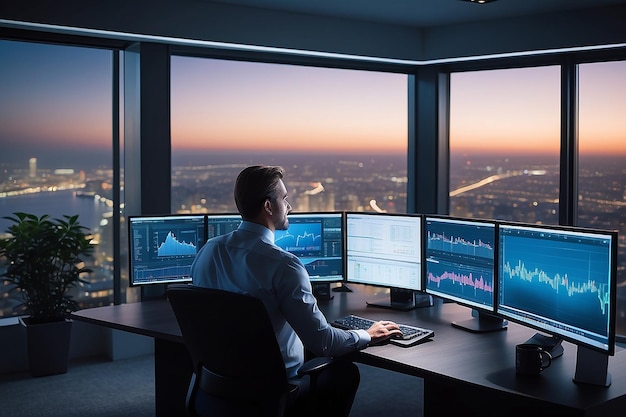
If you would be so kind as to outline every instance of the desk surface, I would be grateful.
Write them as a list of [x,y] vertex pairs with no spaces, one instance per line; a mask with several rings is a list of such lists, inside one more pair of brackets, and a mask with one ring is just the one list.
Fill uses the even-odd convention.
[[[370,298],[385,295],[382,289],[351,285],[355,291],[348,293],[335,293],[332,300],[320,302],[320,308],[330,321],[337,317],[351,313],[377,319],[388,319],[401,323],[417,325],[433,329],[435,333],[433,340],[416,346],[406,348],[388,344],[369,347],[356,355],[355,360],[375,366],[425,378],[425,388],[430,380],[461,384],[469,388],[475,387],[549,403],[573,409],[588,415],[607,415],[605,405],[626,409],[626,352],[621,347],[616,347],[616,355],[609,358],[609,371],[612,377],[612,385],[606,388],[572,382],[576,365],[577,346],[564,342],[564,354],[553,361],[551,366],[536,377],[520,377],[515,374],[515,346],[531,337],[536,331],[510,322],[506,331],[482,334],[475,334],[451,326],[452,322],[471,318],[471,309],[451,303],[436,303],[433,307],[419,308],[408,312],[369,307],[365,302]],[[78,311],[72,315],[74,319],[175,342],[183,342],[172,310],[167,301],[158,300],[139,303],[102,307]]]
[[[430,341],[407,349],[392,345],[372,346],[359,353],[359,361],[385,368],[426,378],[425,388],[429,377],[445,378],[466,384],[544,401],[579,410],[589,411],[610,401],[620,401],[622,411],[626,409],[626,350],[616,346],[616,355],[609,358],[609,371],[612,377],[612,384],[608,388],[576,383],[572,379],[575,373],[577,352],[577,346],[563,341],[564,354],[553,361],[551,366],[536,377],[524,377],[515,375],[515,345],[524,342],[537,331],[510,322],[506,331],[481,334],[476,334],[451,326],[451,322],[471,319],[471,309],[452,303],[437,303],[431,307],[415,309],[409,312],[395,311],[367,306],[366,299],[379,295],[360,290],[346,294],[336,294],[334,299],[321,306],[329,320],[348,311],[375,319],[386,319],[433,329],[436,336]],[[599,408],[598,415],[609,415]]]
[[86,322],[146,336],[182,343],[183,339],[173,311],[168,301],[164,300],[155,300],[143,302],[100,307],[82,310],[72,313],[71,317],[75,320]]

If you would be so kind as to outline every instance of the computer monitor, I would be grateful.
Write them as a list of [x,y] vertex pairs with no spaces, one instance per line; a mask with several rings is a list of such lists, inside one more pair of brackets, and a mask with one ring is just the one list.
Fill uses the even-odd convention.
[[376,213],[346,212],[346,282],[388,287],[390,291],[389,299],[378,301],[369,301],[368,305],[407,310],[423,305],[431,305],[431,297],[420,297],[418,292],[423,290],[422,277],[421,216],[416,214]]
[[495,315],[495,263],[496,223],[492,221],[428,215],[424,217],[425,249],[425,292],[473,308],[471,319],[452,322],[453,326],[474,332],[488,332],[506,329],[506,322]]
[[615,334],[615,323],[617,232],[568,227],[511,224],[501,223],[498,228],[499,244],[498,278],[499,282],[497,313],[509,319],[579,345],[575,381],[606,385],[610,384],[610,376],[607,372],[608,356],[614,354]]
[[201,214],[192,215],[130,216],[128,220],[129,252],[129,285],[133,286],[155,284],[191,282],[190,269],[197,252],[206,241],[206,227],[205,216]]
[[300,258],[308,272],[317,299],[327,299],[332,298],[330,291],[330,283],[344,281],[343,255],[344,249],[343,212],[309,212],[307,213],[293,213],[288,216],[289,226],[287,230],[275,230],[275,244]]
[[237,229],[242,221],[241,215],[237,213],[214,213],[207,215],[207,240],[208,240],[214,237],[229,233]]

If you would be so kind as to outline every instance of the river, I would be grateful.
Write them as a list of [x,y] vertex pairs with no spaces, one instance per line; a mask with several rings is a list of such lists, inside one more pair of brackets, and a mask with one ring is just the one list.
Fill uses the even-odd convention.
[[2,198],[0,198],[0,228],[0,235],[13,223],[3,217],[11,215],[15,212],[21,211],[37,215],[49,214],[52,218],[62,218],[63,215],[72,215],[79,214],[79,223],[93,231],[98,228],[104,214],[112,210],[104,204],[93,198],[85,196],[77,196],[74,191],[68,190],[63,191],[49,192],[43,192],[25,195]]

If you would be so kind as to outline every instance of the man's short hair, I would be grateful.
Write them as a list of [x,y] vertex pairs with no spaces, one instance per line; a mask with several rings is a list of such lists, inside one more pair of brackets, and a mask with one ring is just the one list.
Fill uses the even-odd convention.
[[276,197],[276,191],[279,181],[284,177],[284,169],[279,166],[270,166],[256,165],[250,166],[241,171],[236,180],[234,190],[234,197],[237,208],[243,219],[251,219],[256,217],[262,208],[266,199],[274,200]]

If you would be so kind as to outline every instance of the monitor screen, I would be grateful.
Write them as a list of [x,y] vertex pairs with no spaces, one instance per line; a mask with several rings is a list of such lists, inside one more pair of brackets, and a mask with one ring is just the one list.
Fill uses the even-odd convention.
[[236,213],[221,213],[217,214],[207,214],[207,240],[208,240],[214,237],[229,233],[237,229],[242,221],[241,215]]
[[355,283],[368,284],[408,290],[422,291],[421,217],[414,214],[368,213],[347,212],[346,217],[346,281]]
[[321,213],[293,213],[288,216],[289,222],[289,230],[275,230],[275,244],[287,251],[299,257],[307,269],[311,282],[334,282],[343,281],[344,277],[343,270],[343,212]]
[[612,355],[614,351],[615,333],[615,308],[617,233],[610,231],[598,231],[576,228],[519,225],[502,223],[498,227],[499,245],[498,277],[499,291],[497,313],[512,320],[586,347]]
[[206,240],[205,215],[167,215],[163,216],[129,216],[129,286],[139,285],[184,282],[191,282],[190,268],[197,252],[202,246]]
[[495,264],[494,260],[495,236],[495,222],[467,219],[436,217],[425,217],[425,262],[426,286],[425,290],[429,293],[478,309],[490,312],[495,312],[494,295]]

